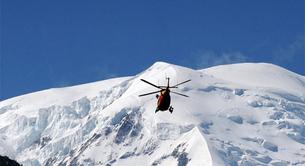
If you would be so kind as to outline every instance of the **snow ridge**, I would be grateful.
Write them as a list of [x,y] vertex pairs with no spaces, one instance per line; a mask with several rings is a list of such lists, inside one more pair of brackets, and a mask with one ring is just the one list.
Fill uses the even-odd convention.
[[[6,155],[16,160],[26,166],[55,165],[175,165],[183,166],[190,165],[228,165],[232,166],[243,165],[305,165],[305,77],[271,64],[255,64],[249,63],[219,66],[201,70],[195,70],[162,62],[157,62],[148,69],[133,77],[124,77],[71,87],[45,90],[17,97],[0,102],[0,155]],[[172,95],[173,114],[166,112],[153,113],[157,102],[154,96],[138,97],[142,92],[147,92],[157,90],[139,80],[143,78],[161,86],[166,84],[165,77],[170,77],[172,84],[192,78],[192,81],[179,87],[178,92],[188,94],[190,98]]]

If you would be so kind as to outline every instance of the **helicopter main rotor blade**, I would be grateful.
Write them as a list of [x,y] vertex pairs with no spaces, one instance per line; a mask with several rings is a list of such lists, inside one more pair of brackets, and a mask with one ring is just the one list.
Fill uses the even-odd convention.
[[160,90],[152,92],[139,95],[139,97],[140,97],[153,94],[158,93],[161,91]]
[[169,86],[171,87],[167,87],[170,88],[179,88],[176,86]]
[[188,82],[192,80],[190,79],[185,81],[183,82],[182,82],[170,87],[171,88],[175,88],[180,85]]
[[163,86],[158,86],[163,89],[170,88],[179,88],[177,87],[169,86],[171,87]]
[[143,79],[139,79],[142,81],[153,86],[157,88],[162,89],[162,88],[158,86],[147,81]]
[[171,91],[171,93],[172,93],[186,97],[190,97],[189,96],[176,92]]

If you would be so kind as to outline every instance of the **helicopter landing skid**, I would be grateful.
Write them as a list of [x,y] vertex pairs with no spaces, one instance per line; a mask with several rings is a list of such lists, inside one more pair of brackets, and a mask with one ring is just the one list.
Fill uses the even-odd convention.
[[172,113],[174,108],[171,106],[169,108],[169,112]]
[[[172,113],[174,108],[171,106],[170,106],[168,110],[171,114]],[[160,110],[158,109],[156,109],[155,112],[156,113]]]

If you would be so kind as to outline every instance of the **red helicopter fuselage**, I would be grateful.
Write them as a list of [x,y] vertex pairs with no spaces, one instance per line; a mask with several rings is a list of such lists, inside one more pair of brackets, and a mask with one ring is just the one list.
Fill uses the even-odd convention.
[[[139,95],[139,97],[158,93],[161,94],[156,96],[158,99],[157,103],[157,107],[155,111],[156,114],[159,111],[167,111],[167,110],[171,113],[172,113],[174,108],[171,106],[170,105],[171,102],[170,91],[171,93],[170,88],[178,88],[177,86],[185,83],[190,81],[192,80],[187,80],[179,83],[173,86],[170,86],[169,84],[169,79],[171,78],[165,78],[168,80],[167,82],[167,86],[158,86],[143,79],[139,79],[142,81],[146,83],[159,89],[161,89],[160,90],[147,93]],[[188,97],[189,96],[176,92],[172,91],[172,93],[186,97]]]
[[163,89],[164,90],[161,90],[159,98],[158,96],[157,106],[157,110],[163,111],[167,111],[169,109],[171,100],[170,94],[170,90],[168,89]]

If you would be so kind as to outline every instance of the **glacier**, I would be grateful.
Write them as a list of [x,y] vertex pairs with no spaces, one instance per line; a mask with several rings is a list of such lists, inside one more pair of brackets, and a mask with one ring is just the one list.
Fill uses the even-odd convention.
[[[12,98],[0,102],[0,155],[9,157],[26,166],[55,165],[101,165],[110,166],[131,165],[202,166],[219,166],[223,165],[236,166],[268,165],[275,166],[298,165],[305,165],[305,77],[297,74],[275,65],[264,63],[244,63],[218,66],[197,70],[163,62],[157,62],[146,70],[134,76],[116,78],[70,87],[49,89]],[[159,85],[166,85],[165,77],[170,77],[172,84],[189,79],[193,81],[178,87],[177,91],[186,94],[191,97],[186,98],[172,94],[173,115],[167,112],[159,112],[155,115],[156,99],[154,95],[139,98],[138,94],[157,90],[139,80],[144,79]]]

